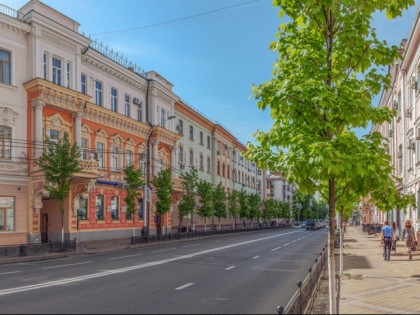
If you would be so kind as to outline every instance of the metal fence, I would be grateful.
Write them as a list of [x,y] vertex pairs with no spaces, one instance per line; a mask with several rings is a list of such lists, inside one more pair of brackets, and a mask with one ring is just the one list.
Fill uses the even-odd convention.
[[55,253],[61,252],[65,252],[76,251],[77,247],[76,246],[76,238],[75,240],[60,242],[53,242],[37,244],[26,244],[16,245],[0,246],[0,256],[7,257],[34,256],[35,255]]
[[142,236],[131,236],[131,244],[158,242],[172,240],[191,239],[189,238],[204,237],[214,235],[228,234],[232,233],[252,231],[270,229],[284,227],[279,225],[277,226],[258,226],[254,228],[246,227],[239,227],[235,229],[230,229],[214,230],[210,229],[205,231],[206,230],[200,230],[180,232],[172,233],[157,235],[149,235],[144,231],[141,232]]
[[285,307],[280,304],[277,308],[277,314],[304,314],[304,312],[307,308],[314,294],[319,282],[321,279],[323,271],[327,263],[327,245],[321,249],[322,251],[319,256],[315,260],[315,264],[311,267],[308,268],[308,274],[303,281],[297,281],[297,290],[291,299]]

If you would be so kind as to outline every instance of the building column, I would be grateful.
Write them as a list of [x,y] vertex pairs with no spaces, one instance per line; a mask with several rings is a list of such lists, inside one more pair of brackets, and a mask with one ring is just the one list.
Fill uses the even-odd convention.
[[170,152],[171,152],[171,177],[174,178],[178,178],[176,171],[175,173],[176,165],[176,152],[175,148],[172,148]]
[[80,149],[82,144],[81,138],[82,140],[82,131],[81,133],[82,127],[82,122],[83,114],[79,112],[75,113],[73,115],[75,122],[75,141]]
[[37,99],[32,101],[32,105],[35,109],[35,142],[34,157],[38,157],[42,154],[43,148],[43,135],[42,130],[43,130],[42,126],[43,108],[45,106],[45,102],[41,100]]

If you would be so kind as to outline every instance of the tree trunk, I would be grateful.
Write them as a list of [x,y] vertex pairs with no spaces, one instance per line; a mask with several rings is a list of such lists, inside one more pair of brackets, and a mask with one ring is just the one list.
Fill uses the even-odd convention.
[[335,247],[335,227],[336,223],[335,204],[335,183],[334,178],[330,178],[329,183],[329,201],[328,199],[329,207],[329,225],[328,248],[328,257],[329,291],[329,296],[330,314],[338,314],[336,307],[336,282],[335,259],[334,255]]

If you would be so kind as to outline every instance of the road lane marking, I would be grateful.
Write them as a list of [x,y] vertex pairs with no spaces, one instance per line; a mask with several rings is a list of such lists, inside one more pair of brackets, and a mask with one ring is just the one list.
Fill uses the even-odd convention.
[[119,257],[109,258],[106,260],[111,260],[122,259],[127,258],[134,257],[142,255],[143,254],[135,254],[133,255],[121,256]]
[[152,253],[157,253],[169,251],[177,249],[175,248],[168,248],[170,249],[165,249],[156,251],[152,251]]
[[19,273],[22,271],[10,271],[12,272],[8,272],[0,273],[0,275],[5,275],[10,274]]
[[236,266],[232,266],[225,268],[225,270],[230,270],[236,268]]
[[290,245],[290,243],[286,243],[282,246],[286,246]]
[[86,261],[88,262],[83,262],[79,263],[69,264],[63,265],[53,266],[41,268],[43,270],[47,269],[51,269],[67,267],[72,266],[86,264],[95,262],[93,261]]
[[244,245],[268,240],[290,234],[297,233],[297,231],[291,231],[261,238],[223,246],[200,251],[182,256],[165,259],[152,262],[144,263],[127,267],[106,271],[89,274],[82,276],[68,278],[31,285],[29,285],[0,290],[0,296],[34,290],[50,287],[63,285],[80,282],[102,277],[123,273],[141,269],[166,264],[175,261],[183,260],[210,253],[224,250]]
[[253,259],[257,259],[261,256],[254,256]]
[[281,248],[282,247],[278,247],[273,249],[270,251],[275,251]]
[[181,290],[193,285],[195,284],[193,283],[188,283],[179,287],[175,288],[175,290]]
[[192,244],[194,245],[189,245],[181,246],[184,248],[192,247],[202,245],[200,244]]

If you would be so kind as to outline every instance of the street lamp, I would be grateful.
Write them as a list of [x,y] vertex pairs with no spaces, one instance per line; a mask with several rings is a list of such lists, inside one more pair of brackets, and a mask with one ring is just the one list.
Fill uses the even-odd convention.
[[164,122],[176,118],[174,114],[161,121],[160,124],[151,125],[151,128],[148,134],[146,141],[146,164],[144,174],[145,181],[144,190],[144,214],[145,230],[145,234],[148,235],[149,233],[150,221],[150,217],[149,202],[150,198],[151,190],[149,186],[150,180],[150,175],[152,175],[150,160],[150,143],[151,137],[156,127],[160,126],[164,127]]

